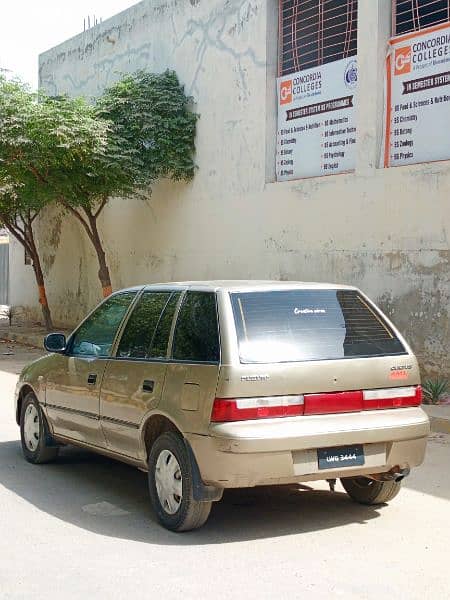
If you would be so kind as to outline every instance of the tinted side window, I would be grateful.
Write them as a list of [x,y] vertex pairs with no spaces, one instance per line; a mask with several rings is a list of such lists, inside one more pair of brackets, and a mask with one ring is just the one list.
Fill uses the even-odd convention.
[[187,292],[184,302],[179,314],[173,344],[173,359],[200,362],[219,362],[219,340],[216,301],[215,294],[206,292]]
[[169,301],[166,306],[156,329],[149,355],[150,358],[156,358],[163,359],[167,357],[167,352],[169,339],[174,315],[181,293],[173,293]]
[[71,355],[106,357],[110,355],[110,351],[117,331],[128,309],[137,292],[126,292],[112,297],[99,306],[91,316],[81,325],[72,338],[71,349]]
[[134,309],[128,321],[123,334],[121,338],[117,353],[117,357],[124,358],[139,358],[143,359],[147,357],[149,352],[152,340],[162,312],[171,296],[171,292],[145,292]]

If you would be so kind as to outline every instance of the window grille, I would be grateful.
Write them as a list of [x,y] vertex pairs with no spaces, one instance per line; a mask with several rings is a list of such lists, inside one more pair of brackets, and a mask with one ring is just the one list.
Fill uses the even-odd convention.
[[358,0],[280,0],[279,47],[279,76],[285,75],[356,55],[357,51],[357,32]]
[[411,32],[419,31],[438,24],[450,21],[450,0],[394,0],[393,7],[393,30],[396,36]]

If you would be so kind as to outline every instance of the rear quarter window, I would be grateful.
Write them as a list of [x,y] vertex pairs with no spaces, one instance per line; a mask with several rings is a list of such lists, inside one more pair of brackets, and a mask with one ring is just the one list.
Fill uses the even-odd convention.
[[215,293],[205,292],[188,291],[185,297],[179,313],[174,336],[173,347],[173,359],[183,361],[194,362],[219,363],[220,351],[216,299]]
[[[156,328],[160,321],[162,312],[171,298],[171,292],[145,292],[139,300],[128,320],[117,351],[117,356],[121,358],[132,358],[143,359],[147,358],[150,351]],[[167,341],[166,344],[164,357],[167,352]]]
[[404,354],[405,348],[385,321],[356,290],[300,290],[267,291],[230,294],[238,338],[240,360],[244,363],[250,363],[306,361]]

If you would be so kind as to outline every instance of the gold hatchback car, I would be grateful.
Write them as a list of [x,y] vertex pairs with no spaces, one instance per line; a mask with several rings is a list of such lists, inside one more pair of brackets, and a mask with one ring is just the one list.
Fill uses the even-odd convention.
[[429,428],[428,418],[420,407],[422,397],[418,364],[409,346],[382,312],[358,289],[340,285],[290,282],[216,281],[152,285],[118,291],[99,305],[66,340],[63,334],[48,334],[44,347],[51,353],[24,368],[16,389],[16,419],[20,427],[23,452],[28,461],[39,464],[54,459],[62,445],[73,444],[124,461],[148,472],[151,503],[161,524],[174,531],[192,530],[206,523],[213,502],[221,499],[224,489],[327,480],[333,490],[337,477],[353,500],[366,504],[386,503],[398,493],[403,478],[423,461]]

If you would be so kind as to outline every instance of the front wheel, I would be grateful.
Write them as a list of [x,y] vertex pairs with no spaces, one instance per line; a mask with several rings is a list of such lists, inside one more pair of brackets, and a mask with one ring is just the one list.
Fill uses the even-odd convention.
[[367,505],[374,505],[386,503],[393,499],[399,493],[401,486],[401,482],[389,481],[382,482],[373,480],[366,477],[357,477],[353,478],[342,478],[341,482],[349,497],[356,502]]
[[149,457],[149,488],[151,502],[160,523],[169,530],[180,532],[197,529],[205,523],[210,513],[212,502],[197,502],[193,497],[192,470],[187,450],[182,438],[174,432],[168,432],[161,435],[152,446]]
[[48,427],[40,406],[34,394],[30,392],[25,397],[21,409],[20,420],[21,442],[24,456],[27,461],[34,464],[40,464],[50,462],[55,459],[58,453],[58,447],[52,446],[49,442],[50,438],[48,432]]

